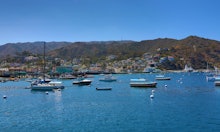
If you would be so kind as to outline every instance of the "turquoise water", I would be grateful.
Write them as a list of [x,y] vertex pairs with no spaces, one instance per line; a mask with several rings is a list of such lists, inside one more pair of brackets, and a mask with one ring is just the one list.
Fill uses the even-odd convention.
[[[131,132],[135,131],[139,132],[148,131],[183,131],[192,132],[196,131],[201,132],[216,131],[220,131],[220,87],[215,87],[213,82],[206,82],[204,73],[171,73],[166,75],[171,76],[171,80],[167,81],[158,81],[158,86],[155,88],[133,88],[129,86],[129,80],[132,78],[139,78],[146,77],[150,80],[154,80],[156,74],[123,74],[114,75],[118,78],[118,82],[102,82],[97,80],[102,76],[96,76],[92,79],[93,81],[91,86],[82,86],[72,85],[72,80],[63,80],[66,87],[65,89],[61,91],[49,92],[48,95],[43,92],[34,92],[29,89],[23,89],[30,84],[24,81],[0,83],[0,96],[7,95],[7,99],[0,98],[0,130],[5,132],[36,131],[71,131],[82,132],[86,131],[93,132],[97,131],[100,132],[115,132],[122,131]],[[108,91],[97,91],[95,87],[112,87],[112,90]],[[155,89],[155,98],[150,100],[151,89]]]

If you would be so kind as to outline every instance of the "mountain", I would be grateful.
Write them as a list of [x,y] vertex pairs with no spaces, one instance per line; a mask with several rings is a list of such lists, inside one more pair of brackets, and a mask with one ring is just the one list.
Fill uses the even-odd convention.
[[[175,62],[172,62],[172,64],[165,64],[160,67],[167,69],[178,69],[183,68],[185,64],[190,64],[194,69],[206,68],[207,62],[211,65],[220,67],[220,41],[212,40],[195,36],[189,36],[189,37],[179,40],[168,38],[160,38],[153,40],[144,40],[139,42],[135,41],[103,41],[81,42],[73,42],[75,43],[67,42],[50,42],[46,43],[47,55],[51,57],[58,57],[63,59],[70,60],[77,57],[78,59],[79,57],[86,58],[90,58],[91,62],[94,62],[103,58],[109,55],[116,55],[118,60],[137,57],[141,57],[146,52],[150,53],[153,55],[160,54],[161,57],[172,56],[175,58]],[[7,44],[0,46],[0,57],[3,57],[7,55],[15,56],[18,52],[28,51],[32,53],[38,54],[42,54],[43,44],[42,42],[35,42],[33,43],[25,43]]]
[[69,59],[77,57],[86,57],[95,60],[102,58],[108,55],[114,55],[118,56],[118,59],[124,59],[138,57],[142,56],[146,52],[153,54],[153,55],[158,54],[162,57],[173,56],[175,59],[175,64],[163,64],[167,67],[161,67],[167,69],[182,69],[186,63],[196,69],[205,69],[208,62],[212,66],[216,66],[220,67],[220,41],[212,40],[195,36],[189,36],[189,37],[179,40],[167,38],[161,38],[153,40],[146,40],[138,42],[132,41],[121,43],[118,41],[112,41],[111,43],[105,44],[105,42],[99,43],[94,42],[89,44],[81,42],[71,44],[67,46],[49,52],[49,56],[56,57],[61,56],[66,59]]
[[131,53],[133,50],[130,49],[132,45],[136,43],[137,42],[132,42],[122,43],[119,41],[112,41],[111,43],[107,42],[108,43],[102,42],[104,43],[94,43],[93,41],[93,44],[89,43],[89,44],[82,42],[78,42],[59,49],[57,49],[48,53],[50,56],[55,57],[62,56],[63,58],[70,59],[76,57],[100,57],[113,54],[118,55],[125,55]]
[[188,64],[192,66],[193,68],[198,69],[205,69],[207,65],[208,62],[210,64],[208,65],[220,67],[220,61],[219,63],[220,57],[220,42],[218,41],[208,39],[195,36],[190,36],[186,38],[178,41],[175,46],[172,46],[170,51],[168,51],[164,54],[173,56],[177,59],[176,63],[181,65]]
[[[27,42],[25,43],[8,43],[4,45],[1,45],[0,48],[0,57],[3,58],[6,56],[10,55],[11,56],[16,56],[17,53],[20,53],[26,51],[30,52],[34,54],[43,54],[44,43],[42,42]],[[68,45],[72,43],[68,42],[46,42],[46,51],[48,52],[52,50],[60,48]]]
[[62,56],[63,58],[70,59],[76,57],[102,57],[108,55],[115,55],[120,56],[120,58],[138,57],[142,55],[147,52],[152,53],[156,52],[156,49],[161,48],[168,48],[176,44],[177,40],[171,39],[165,38],[167,39],[163,39],[149,40],[139,42],[133,41],[127,41],[121,42],[121,41],[101,42],[103,43],[97,42],[89,43],[79,42],[54,50],[48,53],[50,56],[55,57]]

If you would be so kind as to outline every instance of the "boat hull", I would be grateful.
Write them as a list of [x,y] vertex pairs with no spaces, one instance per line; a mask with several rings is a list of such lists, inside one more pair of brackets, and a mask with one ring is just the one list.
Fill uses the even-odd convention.
[[171,78],[169,77],[157,77],[154,79],[159,80],[171,80]]
[[73,84],[78,85],[90,85],[92,81],[90,80],[85,80],[83,81],[73,81]]
[[115,79],[100,79],[100,81],[109,82],[118,81]]
[[155,82],[138,82],[140,83],[135,82],[131,82],[130,85],[132,87],[156,87],[157,83]]
[[112,88],[108,87],[104,88],[96,88],[96,90],[112,90]]
[[31,86],[30,89],[33,90],[47,91],[51,91],[55,89],[64,89],[64,86]]

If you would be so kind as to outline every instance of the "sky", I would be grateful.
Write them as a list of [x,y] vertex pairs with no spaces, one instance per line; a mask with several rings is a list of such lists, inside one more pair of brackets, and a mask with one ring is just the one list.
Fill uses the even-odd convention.
[[220,7],[220,0],[0,0],[0,45],[8,43],[26,42],[45,41],[49,42],[54,41],[65,41],[69,42],[88,41],[99,41],[122,40],[135,40],[133,41],[150,40],[160,38],[166,38],[183,39],[191,35],[217,40],[220,40]]

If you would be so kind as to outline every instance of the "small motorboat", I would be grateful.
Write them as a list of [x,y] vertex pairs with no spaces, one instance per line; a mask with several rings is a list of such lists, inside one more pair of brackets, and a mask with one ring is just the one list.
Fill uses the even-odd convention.
[[104,87],[98,88],[97,86],[96,90],[112,90],[112,88],[110,87]]
[[87,79],[81,79],[73,81],[73,84],[82,85],[90,85],[92,81]]
[[157,75],[155,79],[158,80],[171,80],[171,77],[166,77],[163,75]]

